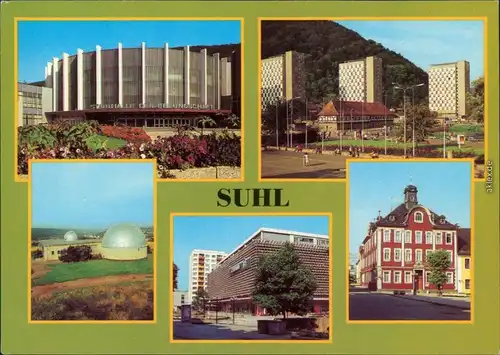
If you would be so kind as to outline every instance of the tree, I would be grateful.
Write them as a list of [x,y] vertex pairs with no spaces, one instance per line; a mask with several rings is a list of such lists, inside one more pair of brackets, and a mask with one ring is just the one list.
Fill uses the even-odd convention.
[[208,303],[209,296],[206,290],[202,288],[198,289],[193,297],[192,304],[192,308],[197,311],[205,313],[207,303]]
[[226,126],[226,128],[237,129],[241,128],[241,119],[237,116],[233,114],[232,114],[223,119]]
[[71,246],[66,249],[62,250],[59,256],[59,260],[62,262],[69,263],[87,261],[92,260],[92,247],[85,245],[79,246]]
[[472,88],[471,92],[467,94],[467,99],[468,113],[469,119],[473,120],[479,123],[484,123],[484,77],[480,77],[472,82]]
[[173,267],[173,290],[175,291],[178,287],[178,273],[179,269],[177,265],[174,262]]
[[429,110],[427,103],[423,103],[413,106],[406,104],[406,120],[403,120],[395,126],[394,134],[404,140],[404,121],[406,121],[406,134],[407,142],[413,140],[413,124],[415,124],[415,142],[424,142],[431,132],[435,131],[437,127],[437,115]]
[[201,128],[200,135],[204,136],[204,130],[206,126],[216,126],[216,122],[213,118],[206,116],[199,118],[196,120],[196,124],[198,127],[201,123]]
[[290,123],[302,122],[306,116],[306,109],[305,100],[297,99],[288,102],[276,99],[276,101],[271,103],[265,108],[261,114],[262,116],[262,133],[269,136],[274,146],[276,139],[276,128],[278,128],[278,134],[280,145],[286,141],[285,134]]
[[313,274],[309,268],[302,264],[294,247],[291,243],[286,243],[284,246],[274,253],[265,256],[260,259],[256,273],[255,288],[253,294],[253,299],[256,304],[265,309],[272,315],[281,315],[286,318],[288,311],[299,315],[307,313],[313,294],[317,288],[317,284]]
[[433,252],[428,255],[426,260],[427,266],[430,270],[429,280],[428,278],[429,283],[435,286],[438,290],[439,295],[442,295],[442,287],[447,281],[446,270],[451,266],[451,262],[450,255],[448,251],[440,249]]
[[357,282],[356,275],[353,275],[350,271],[349,273],[349,285],[352,285],[356,283]]

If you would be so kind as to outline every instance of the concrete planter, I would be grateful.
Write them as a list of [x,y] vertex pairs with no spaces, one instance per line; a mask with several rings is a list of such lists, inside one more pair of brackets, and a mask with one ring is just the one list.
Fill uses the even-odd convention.
[[269,334],[268,323],[271,321],[267,320],[258,320],[257,323],[258,333],[261,334]]
[[287,330],[286,327],[287,323],[286,320],[272,320],[274,321],[269,321],[268,326],[268,334],[273,335],[281,335],[286,334]]

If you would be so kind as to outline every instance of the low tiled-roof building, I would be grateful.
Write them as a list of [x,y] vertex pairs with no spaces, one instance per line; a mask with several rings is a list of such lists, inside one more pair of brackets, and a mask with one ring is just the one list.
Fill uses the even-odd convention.
[[303,264],[310,268],[317,282],[317,287],[311,305],[311,311],[318,313],[327,313],[329,308],[329,237],[325,235],[262,228],[257,231],[218,264],[217,268],[208,275],[208,284],[207,291],[212,303],[216,302],[219,309],[228,311],[234,306],[235,312],[248,313],[256,315],[261,315],[267,312],[252,302],[252,297],[255,283],[256,271],[261,257],[277,251],[288,242],[293,244]]
[[388,108],[384,104],[377,102],[360,102],[354,101],[332,100],[326,104],[318,114],[318,122],[324,131],[356,131],[373,128],[382,128],[385,126],[389,127],[393,125],[396,115]]
[[470,294],[472,286],[472,271],[471,273],[472,265],[471,242],[471,228],[460,228],[457,233],[457,257],[458,271],[457,275],[458,283],[458,293]]

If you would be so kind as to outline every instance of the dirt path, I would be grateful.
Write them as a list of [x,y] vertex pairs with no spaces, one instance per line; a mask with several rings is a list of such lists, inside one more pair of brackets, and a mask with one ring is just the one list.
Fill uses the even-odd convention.
[[58,283],[36,286],[32,287],[32,297],[38,297],[58,292],[66,291],[72,289],[86,287],[98,286],[112,284],[135,281],[144,281],[148,279],[152,279],[152,275],[144,274],[133,274],[129,275],[116,275],[81,279]]

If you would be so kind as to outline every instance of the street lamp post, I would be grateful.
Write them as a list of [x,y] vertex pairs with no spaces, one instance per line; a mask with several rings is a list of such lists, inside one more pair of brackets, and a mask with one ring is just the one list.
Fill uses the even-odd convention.
[[446,159],[446,122],[444,116],[443,119],[443,158]]
[[387,91],[385,94],[384,117],[384,155],[387,155]]
[[364,151],[364,101],[362,101],[362,108],[361,125],[361,149],[363,153]]
[[[343,148],[343,131],[341,126],[340,139],[340,152],[342,152]],[[341,125],[343,121],[343,115],[342,98],[340,101],[340,115]]]
[[218,299],[216,296],[215,301],[215,321],[217,325],[218,322]]
[[[406,134],[407,129],[406,124],[407,126],[406,107],[406,93],[408,90],[412,90],[414,96],[414,90],[416,87],[420,87],[424,85],[423,83],[405,87],[403,87],[396,83],[392,83],[394,86],[395,84],[394,89],[403,91],[403,105],[404,127],[404,155],[406,158],[407,154],[407,132]],[[413,147],[413,158],[415,155],[415,134],[414,130],[415,128],[414,115],[414,111],[413,114],[413,133],[412,137]]]
[[275,112],[276,126],[275,132],[276,136],[276,149],[280,150],[279,149],[279,116],[280,100],[278,96],[276,99],[276,108]]
[[[299,97],[294,97],[289,100],[287,100],[287,116],[288,134],[289,138],[288,139],[288,144],[290,148],[293,146],[292,132],[293,114],[293,104],[294,100],[299,99],[301,98]],[[288,108],[288,102],[290,102],[291,106],[291,111],[289,115]]]

